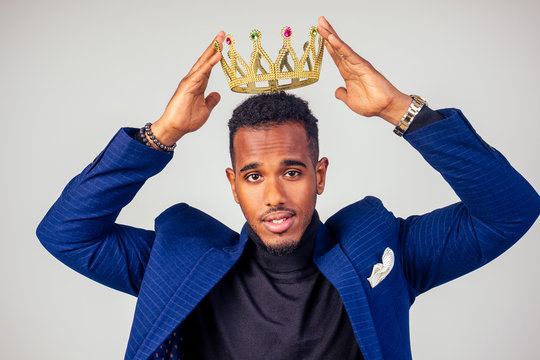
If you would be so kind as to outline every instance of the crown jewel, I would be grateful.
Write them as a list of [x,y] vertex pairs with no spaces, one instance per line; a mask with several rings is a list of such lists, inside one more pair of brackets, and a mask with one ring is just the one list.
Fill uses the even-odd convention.
[[[229,65],[222,55],[221,62],[222,67],[232,91],[244,93],[262,93],[273,92],[301,87],[315,83],[319,78],[324,47],[324,40],[319,34],[317,46],[316,43],[317,31],[315,27],[311,27],[309,33],[309,39],[303,46],[304,53],[299,60],[291,44],[292,29],[288,26],[282,29],[283,45],[279,52],[276,60],[273,62],[261,46],[261,33],[257,30],[251,30],[250,37],[253,43],[253,51],[248,65],[239,55],[235,47],[235,40],[231,35],[227,35],[224,42],[229,46],[228,55],[230,61]],[[220,46],[216,42],[216,50],[221,52]]]

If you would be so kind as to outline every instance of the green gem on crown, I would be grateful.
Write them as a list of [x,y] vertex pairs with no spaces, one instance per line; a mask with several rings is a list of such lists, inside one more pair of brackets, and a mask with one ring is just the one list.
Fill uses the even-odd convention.
[[[277,58],[274,62],[262,48],[262,33],[254,27],[246,34],[251,41],[253,48],[249,62],[245,61],[238,53],[234,46],[235,41],[231,35],[227,35],[220,47],[223,51],[223,46],[228,45],[230,50],[226,53],[230,61],[226,60],[224,54],[220,61],[231,90],[236,92],[257,94],[294,89],[318,82],[324,49],[324,40],[320,35],[315,26],[311,26],[306,29],[305,35],[308,39],[303,46],[303,55],[296,57],[291,43],[292,31],[290,26],[281,28],[282,45]],[[317,36],[319,41],[315,45]]]

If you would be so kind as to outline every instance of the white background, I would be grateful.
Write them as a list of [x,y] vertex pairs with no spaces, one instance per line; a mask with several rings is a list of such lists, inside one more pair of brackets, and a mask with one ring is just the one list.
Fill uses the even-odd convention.
[[[426,96],[432,108],[459,107],[486,141],[501,151],[535,188],[540,190],[539,146],[540,2],[531,0],[498,1],[283,1],[277,2],[248,1],[48,1],[2,0],[0,6],[0,91],[1,151],[0,336],[2,359],[121,359],[124,355],[136,299],[104,287],[75,273],[50,256],[39,244],[34,229],[70,179],[89,164],[121,126],[139,127],[148,121],[156,121],[180,80],[219,29],[234,35],[240,52],[247,58],[250,50],[249,31],[256,27],[263,33],[263,45],[272,58],[280,46],[280,29],[289,24],[293,29],[293,41],[299,49],[318,16],[324,13],[345,40],[404,92]],[[539,228],[538,222],[510,251],[482,269],[419,297],[411,310],[412,351],[415,359],[482,359],[537,358],[540,333]],[[420,214],[458,201],[451,188],[405,141],[392,134],[392,126],[380,119],[358,117],[332,96],[342,82],[327,53],[318,84],[294,92],[308,100],[320,123],[321,154],[330,159],[326,193],[319,198],[318,209],[323,220],[342,207],[367,195],[377,196],[399,217]],[[154,216],[180,200],[203,210],[239,231],[244,219],[231,195],[224,170],[229,164],[226,123],[234,107],[246,97],[230,92],[220,68],[215,69],[208,88],[219,91],[224,97],[203,129],[182,139],[173,161],[162,173],[148,181],[132,203],[120,214],[119,222],[152,229]]]

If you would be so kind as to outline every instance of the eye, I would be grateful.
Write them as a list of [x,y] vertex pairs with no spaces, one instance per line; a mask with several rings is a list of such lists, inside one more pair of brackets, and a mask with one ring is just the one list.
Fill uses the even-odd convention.
[[247,181],[251,182],[255,182],[261,179],[261,178],[260,174],[254,173],[246,176]]
[[285,177],[292,178],[298,177],[302,174],[299,171],[295,170],[289,170],[285,173]]

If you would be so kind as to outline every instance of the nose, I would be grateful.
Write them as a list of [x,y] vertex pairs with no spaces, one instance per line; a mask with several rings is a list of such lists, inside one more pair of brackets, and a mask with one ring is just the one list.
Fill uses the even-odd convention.
[[273,207],[285,204],[287,198],[285,189],[278,179],[267,179],[265,182],[265,192],[264,196],[265,196],[264,200],[266,206]]

